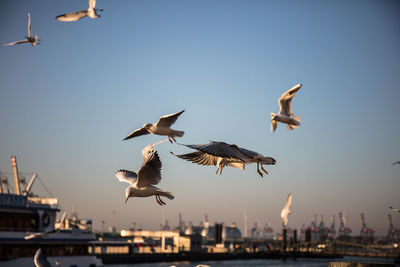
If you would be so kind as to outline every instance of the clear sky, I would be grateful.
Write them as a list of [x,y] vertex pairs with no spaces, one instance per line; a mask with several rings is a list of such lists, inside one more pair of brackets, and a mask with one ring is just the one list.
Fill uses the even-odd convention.
[[[330,224],[330,216],[341,211],[346,214],[348,224],[356,235],[360,229],[360,213],[364,211],[368,226],[385,235],[387,228],[388,206],[400,207],[400,166],[392,166],[392,162],[400,160],[400,126],[398,101],[400,96],[400,1],[341,1],[173,0],[97,1],[97,7],[105,10],[96,21],[88,18],[69,23],[56,21],[54,16],[87,8],[87,1],[16,1],[0,1],[0,43],[22,40],[27,33],[27,11],[31,12],[33,34],[38,34],[42,42],[36,48],[26,44],[13,47],[0,47],[0,172],[11,172],[11,155],[17,155],[20,172],[36,172],[52,193],[60,199],[61,207],[69,212],[75,204],[80,217],[93,218],[95,227],[99,229],[102,219],[109,225],[113,223],[112,211],[116,211],[117,228],[129,228],[133,222],[145,228],[158,229],[164,213],[171,226],[178,224],[178,213],[182,212],[184,220],[198,224],[206,212],[211,222],[237,223],[242,230],[244,211],[248,212],[249,228],[256,220],[263,226],[268,220],[276,231],[280,228],[280,213],[289,192],[293,194],[292,212],[287,226],[294,228],[310,222],[315,214],[325,214],[325,224]],[[154,198],[124,200],[125,184],[119,183],[113,174],[119,169],[138,170],[142,163],[141,148],[164,137],[149,135],[122,142],[130,132],[148,122],[156,122],[159,116],[182,110],[186,110],[172,127],[186,132],[177,142],[195,144],[216,140],[235,144],[275,158],[276,166],[266,166],[270,174],[262,178],[257,174],[255,165],[247,165],[245,171],[225,167],[222,176],[215,174],[216,168],[199,166],[172,156],[169,152],[188,153],[191,149],[175,144],[164,143],[157,147],[163,164],[160,188],[174,193],[176,198],[163,207],[157,205]],[[282,93],[297,83],[304,84],[293,100],[293,112],[300,115],[302,126],[290,132],[282,124],[271,136],[269,114],[280,111],[277,100]],[[49,196],[38,182],[32,191]],[[400,228],[400,215],[392,214],[395,226]]]

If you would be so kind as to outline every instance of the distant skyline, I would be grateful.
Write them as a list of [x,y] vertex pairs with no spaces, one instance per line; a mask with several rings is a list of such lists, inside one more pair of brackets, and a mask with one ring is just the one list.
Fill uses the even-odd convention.
[[[5,43],[23,39],[27,29],[27,11],[31,12],[33,33],[37,33],[41,42],[35,48],[26,43],[13,47],[0,47],[0,175],[11,172],[11,156],[16,155],[20,172],[36,172],[54,196],[59,198],[61,207],[69,213],[75,204],[79,217],[92,218],[96,229],[100,229],[103,219],[110,226],[113,222],[113,211],[116,211],[117,227],[127,229],[134,223],[150,229],[158,229],[164,213],[170,225],[177,225],[179,211],[185,220],[197,224],[207,212],[210,222],[236,223],[243,231],[243,215],[247,210],[249,228],[257,221],[263,226],[268,220],[276,232],[281,227],[280,214],[289,193],[293,194],[292,211],[287,227],[299,227],[312,221],[314,214],[324,214],[325,225],[330,225],[330,215],[344,212],[348,225],[356,235],[361,227],[360,213],[364,212],[368,226],[375,229],[378,235],[385,235],[388,229],[387,215],[391,213],[395,227],[400,229],[400,216],[390,211],[389,206],[400,208],[400,166],[391,164],[400,159],[400,127],[398,101],[400,97],[400,5],[399,1],[357,0],[353,1],[225,0],[186,1],[178,0],[97,1],[96,7],[104,9],[99,19],[85,18],[76,22],[62,22],[54,20],[57,15],[87,8],[87,0],[53,1],[0,1],[0,42]],[[175,157],[169,153],[188,153],[194,151],[178,144],[163,143],[156,147],[163,163],[160,187],[175,194],[175,200],[166,200],[166,207],[159,207],[153,198],[144,199],[134,198],[124,204],[125,184],[119,183],[114,174],[119,169],[138,170],[142,163],[141,150],[148,144],[163,140],[160,136],[148,135],[122,141],[130,132],[148,122],[155,122],[160,116],[184,110],[173,127],[186,133],[177,143],[198,144],[211,140],[232,143],[277,159],[276,165],[267,167],[269,174],[262,178],[257,174],[255,165],[247,165],[245,171],[226,167],[221,175],[215,175],[216,167],[203,167]],[[293,99],[293,112],[301,117],[301,127],[290,132],[281,123],[274,134],[270,135],[270,113],[279,111],[277,100],[281,94],[297,83],[304,84]],[[50,196],[37,181],[32,190],[42,196]]]

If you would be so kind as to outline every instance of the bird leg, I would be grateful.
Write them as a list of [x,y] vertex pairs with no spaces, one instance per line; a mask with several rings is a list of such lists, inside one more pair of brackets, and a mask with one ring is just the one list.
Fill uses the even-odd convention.
[[156,196],[157,203],[162,206],[162,205],[166,205],[167,204],[163,201],[162,200],[160,196],[161,195],[156,194],[158,195],[154,195]]
[[162,204],[159,200],[159,195],[155,195],[156,200],[159,205],[162,206]]
[[216,169],[216,174],[218,174],[218,172],[221,167],[222,166],[218,166],[217,171]]
[[168,136],[168,139],[171,144],[174,142],[170,139],[171,137],[172,136]]
[[224,165],[221,165],[220,170],[220,175],[222,175],[222,171],[224,167]]
[[160,196],[158,196],[160,201],[163,205],[166,205],[166,203],[162,200]]
[[257,171],[262,178],[263,176],[263,175],[261,171],[259,169],[259,162],[257,162]]
[[173,135],[171,137],[176,143],[176,141]]
[[267,175],[268,173],[263,167],[263,166],[261,162],[260,161],[260,165],[263,172],[264,171]]

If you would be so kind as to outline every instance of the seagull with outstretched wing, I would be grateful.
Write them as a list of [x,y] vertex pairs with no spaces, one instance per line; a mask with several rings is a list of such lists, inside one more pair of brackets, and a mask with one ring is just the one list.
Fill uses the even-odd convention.
[[300,125],[300,117],[297,115],[292,117],[293,114],[291,104],[293,98],[299,89],[301,88],[302,84],[297,84],[281,95],[281,96],[278,101],[280,108],[280,110],[278,114],[272,113],[270,114],[271,122],[271,134],[275,131],[277,127],[279,122],[287,124],[287,128],[290,130],[297,129]]
[[89,8],[86,10],[81,10],[76,12],[68,13],[63,14],[56,17],[56,20],[66,22],[73,22],[81,19],[85,17],[89,17],[93,19],[99,18],[101,16],[96,12],[99,11],[103,11],[103,9],[97,9],[95,8],[96,2],[96,0],[89,0]]
[[[164,196],[170,199],[174,199],[174,195],[171,193],[160,189],[155,186],[161,181],[161,168],[162,164],[160,159],[156,150],[152,149],[154,150],[142,152],[143,157],[144,161],[140,169],[136,172],[125,170],[118,170],[115,174],[117,178],[120,182],[126,182],[130,184],[125,191],[125,203],[132,197],[144,197],[155,196],[156,200],[159,205],[166,205],[166,203],[162,200],[160,196]],[[149,147],[147,146],[145,149]]]
[[66,212],[64,212],[61,218],[60,223],[60,227],[50,231],[46,232],[30,233],[29,235],[25,236],[24,237],[25,240],[35,239],[47,237],[50,233],[51,234],[55,233],[59,231],[61,226],[64,224],[66,217]]
[[220,170],[220,174],[222,174],[222,169],[226,166],[231,166],[237,168],[244,169],[246,164],[257,163],[257,172],[262,176],[263,176],[262,172],[258,169],[261,168],[267,174],[269,173],[263,168],[263,164],[273,165],[277,162],[271,157],[266,157],[256,152],[239,147],[234,144],[229,144],[222,142],[211,141],[208,143],[202,144],[188,145],[184,145],[190,148],[195,149],[202,153],[192,153],[177,155],[177,157],[199,164],[208,166],[211,165],[217,165],[217,174]]
[[181,137],[184,135],[184,131],[179,131],[171,129],[170,126],[175,123],[175,122],[178,118],[184,111],[184,110],[181,111],[173,114],[167,115],[160,117],[158,121],[154,124],[148,123],[144,124],[143,127],[138,129],[134,131],[122,140],[126,140],[139,136],[149,134],[153,134],[165,136],[168,136],[168,140],[172,143],[177,140],[173,137]]
[[35,46],[40,43],[38,42],[40,41],[37,34],[34,34],[36,35],[32,37],[31,28],[31,16],[29,11],[28,14],[28,36],[26,36],[24,40],[16,41],[17,42],[7,43],[3,44],[3,46],[12,46],[18,44],[27,43],[31,43],[32,46]]

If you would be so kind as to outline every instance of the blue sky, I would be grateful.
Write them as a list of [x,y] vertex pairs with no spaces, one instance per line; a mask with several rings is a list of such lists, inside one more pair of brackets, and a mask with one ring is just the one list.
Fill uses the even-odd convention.
[[[395,1],[147,1],[97,1],[97,7],[105,9],[101,18],[94,20],[86,18],[74,23],[57,22],[55,15],[87,8],[87,1],[6,1],[0,2],[0,43],[22,40],[27,30],[27,11],[32,14],[32,32],[39,35],[42,44],[34,48],[26,44],[13,47],[0,47],[0,122],[0,172],[11,172],[10,156],[16,154],[20,171],[38,173],[52,193],[60,198],[61,206],[68,211],[76,204],[80,216],[94,218],[95,227],[99,228],[101,220],[112,223],[112,211],[115,210],[119,228],[128,228],[132,222],[147,228],[158,229],[163,213],[172,226],[177,224],[178,213],[182,212],[184,220],[198,223],[206,212],[211,221],[235,222],[242,228],[244,211],[248,212],[249,224],[270,222],[276,231],[280,226],[280,211],[289,192],[293,194],[293,213],[289,218],[289,227],[298,227],[311,221],[314,214],[325,214],[325,224],[330,223],[330,216],[341,211],[346,214],[348,225],[358,234],[360,227],[360,213],[364,212],[369,226],[384,234],[387,230],[388,205],[400,207],[400,167],[390,164],[400,159],[400,130],[398,102],[400,95],[400,4]],[[122,138],[147,122],[154,122],[162,115],[186,110],[172,128],[186,131],[178,143],[193,144],[216,140],[235,144],[275,158],[278,164],[266,168],[271,173],[263,178],[258,177],[255,164],[247,166],[245,171],[225,168],[222,176],[216,175],[214,167],[202,167],[173,157],[169,152],[184,153],[192,151],[180,145],[165,143],[157,147],[163,164],[161,188],[173,192],[177,198],[163,207],[157,206],[154,199],[133,199],[123,205],[125,185],[116,180],[113,173],[120,168],[136,170],[142,165],[141,149],[148,144],[158,141],[163,137],[149,135],[122,142]],[[280,124],[274,135],[270,134],[269,113],[279,111],[277,100],[282,93],[297,83],[304,84],[293,100],[293,112],[301,116],[302,126],[291,132]],[[32,189],[46,196],[39,183]],[[394,224],[399,228],[400,217],[393,213]]]

